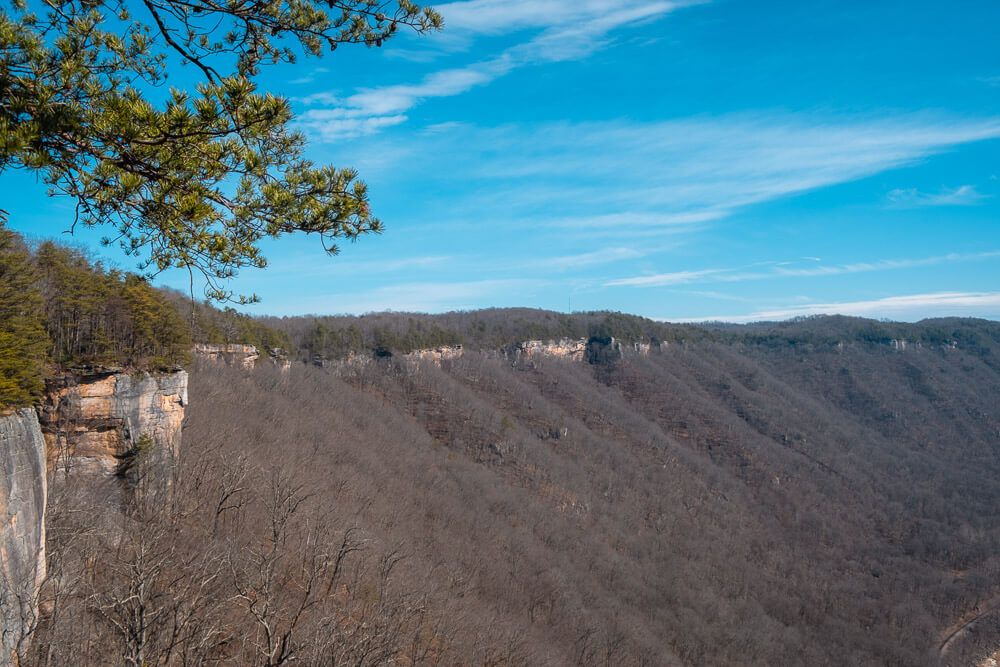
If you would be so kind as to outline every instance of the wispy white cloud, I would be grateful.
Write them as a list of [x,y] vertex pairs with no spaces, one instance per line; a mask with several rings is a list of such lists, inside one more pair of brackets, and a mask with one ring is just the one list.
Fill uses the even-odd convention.
[[1000,119],[962,122],[916,115],[892,118],[852,118],[830,119],[806,115],[743,114],[712,118],[693,118],[654,123],[604,123],[551,125],[521,132],[507,128],[495,133],[500,150],[486,151],[492,159],[483,162],[478,170],[483,176],[494,178],[553,180],[572,177],[581,181],[580,193],[602,194],[621,190],[594,185],[630,183],[634,200],[655,203],[696,203],[672,214],[721,215],[727,209],[863,177],[908,164],[960,143],[1000,136]]
[[431,73],[415,84],[398,84],[363,89],[343,97],[324,92],[298,100],[307,105],[327,104],[327,108],[312,108],[299,115],[298,124],[319,139],[330,141],[373,134],[379,130],[405,121],[407,112],[424,100],[458,95],[491,82],[519,68],[530,65],[580,59],[606,46],[611,32],[660,17],[688,3],[642,0],[473,0],[446,4],[436,8],[444,15],[448,29],[457,31],[458,35],[497,34],[531,30],[533,36],[489,58],[456,68],[451,68]]
[[731,283],[786,278],[820,277],[916,268],[945,264],[987,260],[1000,257],[1000,250],[975,253],[951,253],[944,255],[921,258],[895,259],[822,266],[790,267],[785,263],[776,263],[769,271],[748,271],[744,268],[717,268],[693,271],[684,271],[636,276],[608,281],[604,286],[656,287],[697,283]]
[[630,12],[643,7],[646,13],[668,11],[684,3],[642,0],[470,0],[440,4],[434,6],[445,17],[446,30],[482,34],[501,34],[519,30],[545,28],[577,24],[605,17],[617,11]]
[[776,276],[799,277],[810,277],[861,273],[916,268],[952,263],[978,261],[1000,257],[1000,250],[975,253],[951,253],[937,256],[921,258],[878,260],[874,262],[861,262],[837,265],[800,268],[794,268],[776,267],[773,271]]
[[329,68],[321,66],[311,67],[308,73],[302,76],[289,80],[288,83],[292,85],[303,85],[315,81],[318,75],[324,74],[329,72]]
[[928,206],[966,206],[980,203],[989,196],[979,192],[974,185],[964,185],[953,188],[947,188],[935,193],[928,193],[920,191],[916,188],[894,189],[889,192],[886,197],[889,205],[894,208],[910,208]]
[[300,124],[310,128],[316,136],[329,140],[345,137],[358,137],[372,135],[383,129],[403,123],[407,120],[407,116],[401,114],[391,115],[374,116],[355,110],[344,108],[331,108],[327,109],[314,109],[307,112],[300,118]]
[[745,322],[779,320],[812,315],[833,314],[893,319],[911,321],[932,317],[951,316],[975,316],[993,318],[1000,316],[1000,292],[938,292],[899,296],[894,296],[870,300],[832,303],[815,303],[761,310],[745,314],[688,318],[662,318],[674,321],[698,322],[711,321]]
[[622,286],[647,287],[656,287],[698,283],[726,281],[727,276],[733,275],[722,269],[706,269],[704,270],[670,272],[612,280],[604,284],[609,287]]
[[723,210],[706,210],[693,212],[675,213],[639,212],[631,211],[599,215],[577,216],[545,221],[547,226],[583,230],[608,229],[618,233],[624,228],[633,229],[673,227],[681,228],[720,219],[728,213]]
[[[696,117],[657,122],[546,123],[534,126],[514,125],[484,128],[461,124],[440,125],[432,132],[366,141],[355,163],[376,187],[392,187],[395,182],[446,187],[456,194],[449,199],[448,215],[481,221],[484,217],[502,215],[532,229],[554,227],[590,233],[629,234],[651,230],[690,230],[727,217],[740,208],[874,175],[880,172],[913,164],[964,143],[1000,137],[1000,118],[960,119],[924,113],[880,118],[760,112],[714,117]],[[439,207],[433,217],[442,218]]]
[[562,271],[589,267],[644,257],[646,253],[633,248],[621,247],[611,247],[591,252],[538,259],[530,263],[536,267]]

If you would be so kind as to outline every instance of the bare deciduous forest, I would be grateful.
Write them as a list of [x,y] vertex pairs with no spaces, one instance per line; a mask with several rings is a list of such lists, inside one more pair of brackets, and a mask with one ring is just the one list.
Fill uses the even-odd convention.
[[[551,359],[518,360],[468,345],[464,357],[435,366],[389,356],[339,370],[295,363],[290,371],[195,367],[180,464],[170,493],[137,498],[123,517],[97,510],[100,500],[69,488],[52,503],[48,621],[36,633],[37,664],[100,664],[110,652],[125,654],[130,664],[494,664],[661,665],[665,664],[858,665],[965,664],[998,646],[997,620],[986,613],[973,634],[939,652],[950,628],[992,608],[1000,567],[1000,491],[997,324],[958,319],[899,326],[841,318],[818,318],[779,325],[703,328],[658,352],[588,363]],[[490,314],[472,313],[433,320],[465,341]],[[284,323],[292,340],[312,325],[305,318]],[[905,351],[886,336],[906,334],[910,342]]]
[[[0,462],[0,667],[746,666],[1000,666],[1000,203],[997,39],[1000,3],[866,2],[773,3],[643,0],[395,0],[7,0],[0,13]],[[394,237],[329,265],[319,259],[390,229]],[[916,318],[970,314],[904,323],[825,313]],[[527,307],[425,312],[515,304],[567,308],[567,314]],[[256,303],[274,313],[388,311],[267,317]],[[616,310],[679,318],[678,325]]]

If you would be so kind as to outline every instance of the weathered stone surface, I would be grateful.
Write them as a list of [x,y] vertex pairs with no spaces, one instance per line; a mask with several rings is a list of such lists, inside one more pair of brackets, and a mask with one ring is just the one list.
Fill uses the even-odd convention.
[[24,409],[0,418],[0,631],[0,665],[14,664],[18,645],[31,629],[36,615],[37,592],[45,575],[45,512],[47,496],[45,442],[34,410]]
[[580,361],[585,360],[587,349],[587,339],[563,339],[556,341],[531,340],[520,343],[516,349],[517,356],[529,359],[541,357],[554,357]]
[[214,363],[240,367],[251,371],[260,357],[259,352],[255,346],[239,344],[199,344],[192,347],[195,355]]
[[342,359],[330,360],[324,355],[315,355],[312,361],[313,365],[322,368],[332,368],[339,371],[346,371],[359,370],[365,367],[374,361],[374,356],[370,353],[366,354],[358,353],[351,351]]
[[291,367],[291,363],[287,351],[281,348],[275,348],[268,351],[268,357],[271,363],[278,368],[283,373],[287,373]]
[[633,342],[630,345],[623,347],[623,351],[627,351],[641,356],[649,356],[650,353],[656,352],[660,352],[668,346],[668,343],[664,342]]
[[996,667],[1000,666],[1000,649],[989,656],[976,663],[976,667]]
[[652,353],[660,352],[667,348],[668,344],[664,342],[634,342],[624,344],[613,337],[609,339],[567,339],[543,341],[539,340],[530,340],[519,343],[513,349],[515,358],[536,359],[542,357],[553,357],[567,359],[574,361],[594,361],[595,357],[603,358],[620,357],[627,355],[647,356]]
[[180,446],[181,430],[187,398],[188,375],[184,370],[162,375],[115,373],[82,377],[68,376],[52,384],[39,414],[47,446],[49,471],[64,474],[78,473],[110,476],[118,472],[122,456],[135,449],[144,437],[150,438],[158,453],[175,460]]
[[442,361],[458,359],[462,357],[464,352],[461,345],[453,346],[441,346],[433,348],[415,350],[405,355],[405,358],[410,361],[417,362],[428,361],[437,365],[441,365]]

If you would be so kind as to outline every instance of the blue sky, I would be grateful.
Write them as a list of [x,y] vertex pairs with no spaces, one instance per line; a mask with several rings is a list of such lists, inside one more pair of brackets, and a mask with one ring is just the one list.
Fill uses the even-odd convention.
[[[286,238],[266,246],[271,265],[264,271],[244,271],[233,287],[263,297],[251,312],[281,314],[362,312],[384,310],[440,311],[495,306],[620,310],[668,320],[776,319],[827,312],[910,320],[947,314],[1000,318],[1000,158],[1000,2],[796,2],[617,0],[470,0],[437,5],[447,22],[444,32],[430,37],[401,36],[380,49],[346,48],[323,60],[310,59],[264,72],[264,85],[293,99],[300,127],[311,137],[311,158],[361,170],[387,233],[343,246],[341,256],[327,259],[315,238]],[[0,190],[13,227],[36,236],[59,234],[67,225],[69,202],[48,199],[28,174],[7,174],[0,179]],[[186,275],[168,274],[160,282],[186,288]],[[84,232],[76,240],[89,246],[101,235]],[[100,249],[111,260],[129,269],[132,262]]]

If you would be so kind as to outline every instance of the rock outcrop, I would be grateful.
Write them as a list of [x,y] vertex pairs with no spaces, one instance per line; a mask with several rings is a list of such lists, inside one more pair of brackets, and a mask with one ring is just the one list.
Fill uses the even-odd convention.
[[519,343],[515,349],[515,356],[528,359],[543,357],[553,357],[569,359],[575,361],[583,361],[586,357],[588,341],[585,337],[580,339],[563,339],[555,341],[530,340]]
[[214,363],[243,368],[247,370],[253,370],[260,356],[258,349],[254,345],[234,344],[198,344],[193,347],[193,353],[197,356]]
[[24,409],[6,416],[0,416],[0,633],[0,665],[16,664],[18,649],[24,650],[23,641],[32,629],[37,612],[37,593],[45,574],[45,512],[47,497],[45,442],[34,410]]
[[[37,616],[37,593],[45,574],[45,514],[49,483],[58,484],[69,476],[95,482],[94,491],[111,504],[121,497],[131,464],[140,453],[157,469],[174,461],[178,455],[187,393],[188,374],[182,371],[157,375],[108,371],[83,375],[67,374],[49,383],[47,394],[39,410],[25,409],[0,417],[0,632],[0,666],[17,664],[17,652],[25,650],[24,641],[32,629]],[[156,476],[156,485],[169,484],[170,472],[164,467]]]
[[276,366],[283,373],[290,371],[291,365],[291,361],[286,350],[279,348],[276,348],[268,350],[268,357],[272,365]]
[[[591,338],[548,340],[529,340],[507,346],[497,350],[487,351],[489,355],[498,356],[508,360],[519,360],[530,361],[545,358],[557,358],[595,363],[630,355],[646,356],[663,351],[668,347],[668,343],[659,341],[624,343],[612,337],[607,339]],[[377,358],[394,356],[415,364],[430,362],[439,366],[444,362],[461,358],[465,351],[462,345],[418,349],[402,355],[394,355],[390,352],[359,353],[352,351],[337,359],[331,359],[321,354],[314,355],[311,362],[314,366],[342,370],[357,370],[365,367]]]
[[987,657],[976,663],[976,667],[1000,667],[1000,649]]
[[647,356],[654,352],[660,352],[668,346],[668,343],[655,341],[653,342],[634,342],[622,348],[622,350],[642,356]]
[[462,345],[456,345],[452,346],[441,346],[433,348],[415,350],[403,356],[408,360],[416,363],[427,361],[439,366],[444,361],[457,359],[462,357],[464,352]]
[[179,450],[182,424],[187,397],[188,374],[183,370],[157,376],[146,373],[107,373],[84,376],[66,376],[51,384],[45,401],[39,412],[40,419],[48,450],[48,466],[55,482],[64,475],[84,474],[108,477],[119,474],[132,455],[147,445],[151,445],[158,456],[169,461],[175,460]]
[[657,341],[624,343],[613,337],[604,338],[593,337],[589,338],[550,340],[549,341],[535,340],[524,341],[504,350],[504,356],[508,358],[531,360],[546,357],[558,358],[591,363],[608,363],[628,355],[646,356],[663,351],[667,347],[667,343]]

